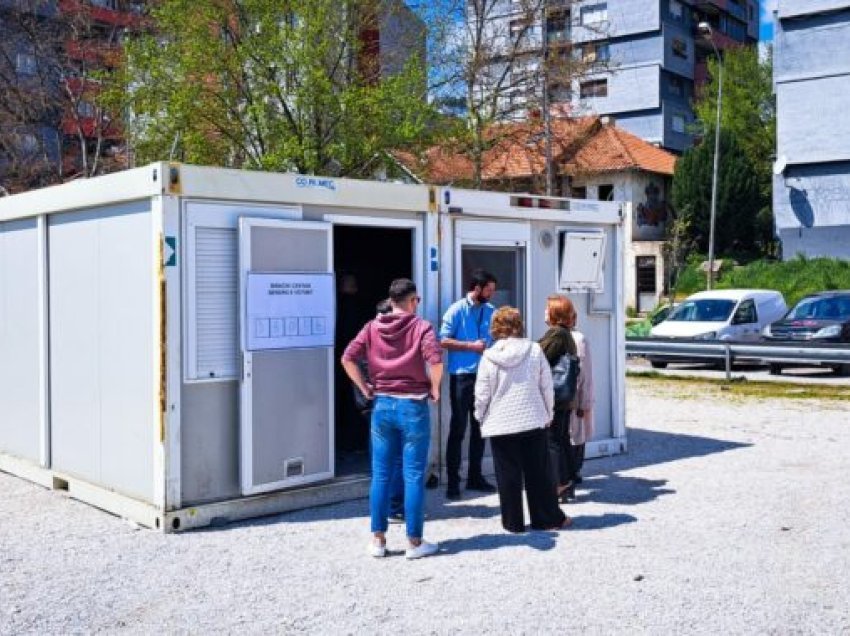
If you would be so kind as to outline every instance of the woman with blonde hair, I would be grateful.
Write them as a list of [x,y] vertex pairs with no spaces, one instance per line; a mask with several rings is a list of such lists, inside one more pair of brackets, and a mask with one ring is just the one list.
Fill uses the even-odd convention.
[[552,420],[554,401],[551,371],[539,345],[523,337],[523,323],[519,311],[512,307],[502,307],[495,312],[491,320],[491,334],[495,343],[483,353],[475,386],[475,416],[481,423],[482,436],[490,438],[495,467],[503,527],[510,532],[523,532],[525,528],[522,496],[524,485],[533,529],[552,530],[568,527],[573,522],[560,508],[547,471],[547,447],[546,428]]
[[579,367],[575,399],[569,404],[555,405],[555,417],[550,432],[550,471],[562,501],[575,497],[575,486],[581,482],[580,472],[583,464],[586,441],[593,435],[593,411],[594,395],[591,357],[588,341],[582,333],[576,330],[577,313],[571,300],[564,295],[552,295],[547,300],[545,319],[550,328],[541,340],[540,345],[550,364],[554,365],[566,352],[578,357]]

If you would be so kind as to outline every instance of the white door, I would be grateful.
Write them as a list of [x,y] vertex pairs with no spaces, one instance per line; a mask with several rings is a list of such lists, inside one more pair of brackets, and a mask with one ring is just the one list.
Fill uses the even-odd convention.
[[240,415],[240,470],[242,493],[249,494],[290,487],[332,478],[334,473],[333,406],[333,341],[335,314],[331,223],[274,220],[244,217],[239,219],[240,341],[242,360]]
[[735,311],[732,321],[732,340],[751,341],[755,341],[760,339],[760,332],[756,305],[754,299],[746,299],[741,302]]
[[496,292],[491,302],[497,307],[507,305],[516,306],[525,317],[528,304],[529,277],[528,256],[529,228],[526,223],[520,223],[462,220],[456,224],[455,261],[455,298],[460,298],[466,293],[470,275],[475,268],[484,268],[497,278]]

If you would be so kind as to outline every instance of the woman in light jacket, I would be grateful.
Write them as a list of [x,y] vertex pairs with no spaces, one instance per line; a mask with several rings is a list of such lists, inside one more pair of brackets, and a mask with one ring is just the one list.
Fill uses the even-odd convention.
[[502,525],[507,531],[516,533],[525,531],[522,494],[524,484],[533,529],[553,530],[569,526],[573,521],[561,511],[547,471],[547,444],[546,427],[552,422],[554,401],[551,371],[539,345],[523,337],[523,324],[519,311],[511,307],[503,307],[495,312],[491,320],[491,333],[495,343],[482,356],[475,387],[475,416],[481,423],[482,437],[490,437],[502,515]]

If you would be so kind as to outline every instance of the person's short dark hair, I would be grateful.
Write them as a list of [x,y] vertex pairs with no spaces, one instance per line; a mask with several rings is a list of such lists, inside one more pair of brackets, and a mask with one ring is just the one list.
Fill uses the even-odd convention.
[[469,289],[470,291],[479,286],[482,288],[486,287],[490,283],[497,283],[497,279],[494,275],[482,268],[477,268],[472,271],[469,282]]
[[382,315],[390,313],[392,309],[391,303],[389,298],[381,300],[377,303],[376,308],[376,313]]
[[417,292],[416,284],[412,280],[405,278],[401,278],[393,281],[390,286],[389,291],[389,299],[393,302],[398,303],[404,301]]

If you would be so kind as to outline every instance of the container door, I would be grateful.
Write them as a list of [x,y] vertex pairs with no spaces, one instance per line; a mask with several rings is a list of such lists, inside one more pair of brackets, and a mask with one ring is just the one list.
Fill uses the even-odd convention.
[[333,406],[333,341],[335,329],[335,296],[331,224],[242,217],[239,224],[240,309],[239,313],[242,360],[240,413],[240,469],[242,493],[249,494],[296,486],[332,478],[334,473]]

